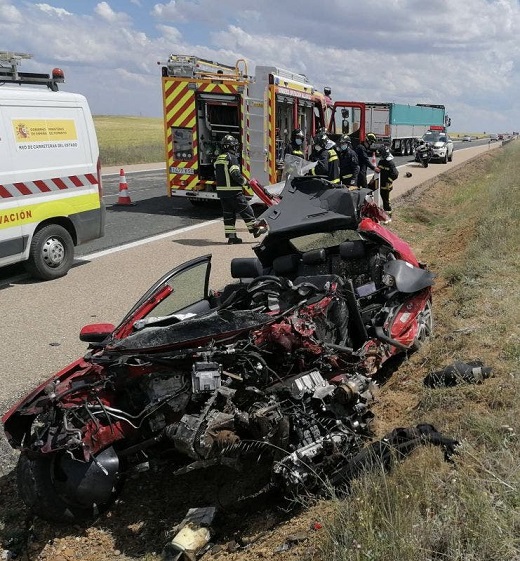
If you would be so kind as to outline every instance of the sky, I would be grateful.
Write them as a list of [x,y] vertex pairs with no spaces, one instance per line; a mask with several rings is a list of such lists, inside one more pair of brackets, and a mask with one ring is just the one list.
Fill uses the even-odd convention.
[[162,116],[161,67],[170,54],[188,54],[230,65],[242,58],[247,61],[249,74],[254,74],[255,65],[269,65],[304,74],[318,90],[330,85],[333,99],[411,104],[422,103],[444,104],[452,121],[450,130],[456,132],[509,132],[520,131],[520,0],[213,0],[174,0],[157,3],[152,0],[52,0],[48,3],[29,0],[0,0],[0,51],[31,53],[33,58],[22,61],[19,71],[49,72],[56,66],[65,72],[65,82],[59,89],[85,94],[94,115]]

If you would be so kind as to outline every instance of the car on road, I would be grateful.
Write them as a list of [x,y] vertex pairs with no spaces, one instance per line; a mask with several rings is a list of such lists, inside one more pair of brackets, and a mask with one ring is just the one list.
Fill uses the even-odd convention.
[[463,135],[462,141],[465,142],[470,142],[472,141],[472,137],[469,135],[465,135],[464,137]]
[[422,138],[426,142],[432,146],[432,160],[439,160],[444,163],[452,161],[454,148],[452,139],[448,134],[442,131],[430,130],[425,133]]
[[490,134],[489,137],[490,141],[498,141],[499,139],[499,138],[498,134]]

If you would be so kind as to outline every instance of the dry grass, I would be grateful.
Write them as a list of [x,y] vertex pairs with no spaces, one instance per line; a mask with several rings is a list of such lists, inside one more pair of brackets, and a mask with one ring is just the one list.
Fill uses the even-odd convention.
[[94,116],[94,122],[100,148],[100,158],[104,166],[158,162],[164,161],[165,155],[163,124],[162,118],[150,118],[118,116]]
[[[356,482],[350,501],[336,501],[326,538],[321,541],[315,559],[338,560],[418,561],[447,560],[474,561],[520,560],[520,471],[517,466],[520,455],[520,329],[518,320],[520,307],[520,270],[519,187],[516,179],[520,174],[520,143],[511,143],[502,150],[487,154],[456,172],[447,183],[440,182],[413,204],[408,204],[399,211],[395,227],[419,252],[437,274],[434,302],[437,334],[428,346],[408,361],[381,391],[381,428],[428,422],[444,433],[457,439],[461,444],[454,466],[445,463],[438,449],[422,448],[390,474],[370,474]],[[482,384],[432,390],[423,387],[422,380],[427,373],[459,360],[479,359],[493,368],[493,376]]]

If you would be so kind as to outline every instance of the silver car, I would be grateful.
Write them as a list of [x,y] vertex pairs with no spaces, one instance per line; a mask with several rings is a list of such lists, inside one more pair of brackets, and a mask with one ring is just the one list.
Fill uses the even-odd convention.
[[440,131],[428,131],[422,137],[424,141],[430,143],[432,147],[432,153],[433,151],[432,159],[439,160],[444,163],[452,161],[454,148],[452,139],[450,137],[447,133]]

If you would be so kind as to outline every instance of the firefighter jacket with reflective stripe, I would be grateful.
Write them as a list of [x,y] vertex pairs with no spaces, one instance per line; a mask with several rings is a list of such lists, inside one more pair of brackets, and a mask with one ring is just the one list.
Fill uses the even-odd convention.
[[340,185],[340,180],[339,159],[335,149],[324,149],[319,152],[314,151],[311,155],[311,161],[316,161],[317,165],[311,170],[311,175],[326,176],[330,182],[336,185]]
[[357,180],[360,168],[358,158],[356,152],[352,148],[348,147],[347,148],[338,152],[340,169],[340,174],[341,182],[345,185],[357,185]]
[[304,158],[303,147],[300,145],[293,144],[292,142],[288,144],[287,143],[284,154],[285,155],[289,154]]
[[393,187],[393,181],[398,178],[399,172],[395,164],[392,155],[388,158],[382,159],[378,162],[378,166],[380,169],[380,188],[384,190],[391,190]]
[[360,173],[365,173],[366,175],[367,168],[374,170],[375,168],[371,161],[371,154],[365,144],[361,142],[356,148],[356,153],[358,157],[358,160],[360,168]]
[[235,196],[243,191],[243,186],[246,182],[245,178],[241,175],[241,170],[237,156],[230,152],[226,152],[219,155],[216,159],[214,165],[215,169],[216,189],[219,198],[229,198]]

